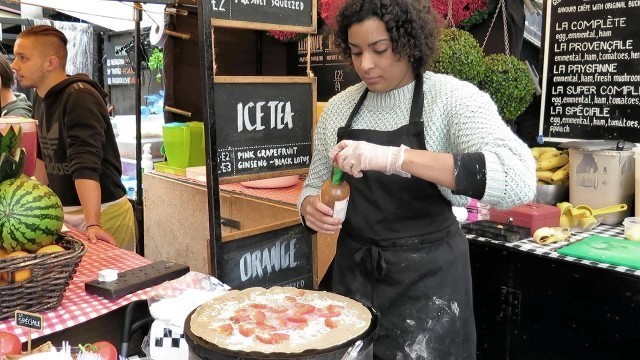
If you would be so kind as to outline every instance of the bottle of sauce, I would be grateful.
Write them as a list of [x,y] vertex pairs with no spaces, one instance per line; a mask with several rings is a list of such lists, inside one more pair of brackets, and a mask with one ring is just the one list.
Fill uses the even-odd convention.
[[320,198],[322,202],[333,210],[333,217],[343,220],[345,219],[347,210],[350,193],[350,186],[343,179],[344,175],[343,171],[338,167],[334,165],[331,177],[324,181],[321,188]]

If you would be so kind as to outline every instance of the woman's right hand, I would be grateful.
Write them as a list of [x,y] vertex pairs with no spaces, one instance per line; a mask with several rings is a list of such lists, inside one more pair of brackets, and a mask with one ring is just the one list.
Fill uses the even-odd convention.
[[304,217],[306,225],[317,232],[327,234],[332,234],[341,229],[342,220],[334,218],[332,209],[320,201],[320,195],[313,195],[311,196],[307,196],[303,201],[300,208],[301,214]]

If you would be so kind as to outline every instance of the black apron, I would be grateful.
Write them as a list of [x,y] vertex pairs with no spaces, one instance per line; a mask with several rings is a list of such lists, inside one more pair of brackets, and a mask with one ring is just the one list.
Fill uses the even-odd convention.
[[[331,291],[351,297],[377,310],[381,318],[378,337],[374,344],[374,359],[475,359],[475,337],[468,244],[452,211],[450,202],[443,196],[436,185],[415,177],[408,178],[366,170],[361,178],[355,178],[345,173],[345,179],[352,188],[346,217],[338,239],[337,252],[333,262]],[[423,101],[422,76],[418,75],[416,79],[409,124],[392,131],[381,131],[350,128],[368,93],[367,88],[358,101],[345,126],[338,130],[338,140],[348,139],[359,140],[386,146],[399,146],[403,144],[413,149],[425,149],[424,126],[422,120]]]

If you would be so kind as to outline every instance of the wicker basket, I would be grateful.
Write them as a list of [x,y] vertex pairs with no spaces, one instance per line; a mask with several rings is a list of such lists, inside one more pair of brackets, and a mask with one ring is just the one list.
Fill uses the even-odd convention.
[[0,273],[31,269],[31,277],[23,282],[0,286],[0,320],[14,316],[15,309],[34,312],[39,312],[56,308],[62,302],[63,294],[87,249],[86,245],[81,240],[65,234],[61,234],[55,243],[66,250],[54,253],[33,254],[20,257],[0,259]]

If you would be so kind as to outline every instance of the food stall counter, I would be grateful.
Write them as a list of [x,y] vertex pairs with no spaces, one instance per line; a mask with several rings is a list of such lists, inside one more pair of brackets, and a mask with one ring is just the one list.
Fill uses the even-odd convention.
[[[152,294],[153,288],[147,288],[122,297],[115,300],[110,300],[87,293],[84,288],[85,283],[98,278],[98,272],[104,269],[114,269],[120,271],[128,270],[151,263],[151,261],[133,252],[121,249],[101,241],[94,243],[88,242],[84,234],[77,229],[69,228],[68,234],[80,239],[86,243],[87,251],[83,257],[76,272],[65,291],[62,302],[56,309],[42,312],[43,320],[43,329],[39,331],[33,330],[30,335],[33,339],[57,332],[93,319],[139,300],[145,300]],[[13,317],[0,321],[0,331],[7,331],[13,333],[19,337],[22,342],[27,341],[28,329],[16,326]]]
[[[640,341],[640,334],[636,333],[637,320],[640,316],[640,270],[630,267],[615,265],[604,262],[563,255],[556,252],[587,239],[593,239],[592,235],[624,239],[624,227],[619,225],[601,225],[591,230],[575,233],[566,241],[542,245],[529,238],[512,243],[493,240],[475,235],[468,235],[472,274],[473,278],[474,314],[476,320],[478,359],[514,358],[521,359],[539,359],[543,358],[564,359],[620,359],[637,357],[637,345]],[[629,241],[628,245],[638,245]]]

